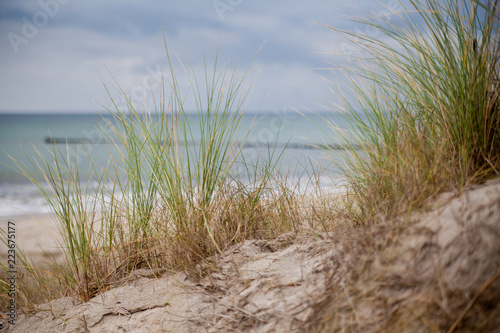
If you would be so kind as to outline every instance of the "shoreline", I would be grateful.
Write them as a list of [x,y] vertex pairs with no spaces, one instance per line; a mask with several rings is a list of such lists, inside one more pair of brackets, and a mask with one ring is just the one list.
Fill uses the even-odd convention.
[[[61,248],[63,245],[61,236],[51,212],[40,212],[30,213],[24,210],[18,210],[20,214],[6,214],[0,217],[0,229],[7,232],[8,221],[15,223],[15,231],[16,249],[25,253],[28,258],[31,258],[34,264],[46,264],[50,263],[50,258],[55,258],[58,260],[63,258],[63,253]],[[327,194],[337,196],[345,192],[344,190],[341,178],[327,177],[321,177],[323,183],[321,187],[322,195]],[[313,190],[312,192],[309,188],[314,180],[311,178],[302,177],[291,182],[300,186],[295,189],[301,188],[298,192],[302,192],[304,202],[308,202],[319,194]],[[0,250],[0,257],[6,258],[8,249],[4,244]],[[41,196],[39,200],[44,200]]]

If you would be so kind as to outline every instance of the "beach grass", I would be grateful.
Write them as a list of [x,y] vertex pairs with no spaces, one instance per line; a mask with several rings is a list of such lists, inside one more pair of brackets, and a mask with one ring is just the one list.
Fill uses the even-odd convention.
[[[357,45],[357,53],[345,55],[351,58],[348,67],[349,89],[342,87],[340,94],[344,112],[356,137],[355,142],[362,150],[351,149],[345,156],[346,165],[342,165],[347,182],[348,201],[345,205],[349,216],[358,223],[363,224],[400,215],[422,206],[428,200],[445,191],[462,189],[469,184],[480,183],[500,175],[500,62],[499,1],[437,1],[410,1],[410,8],[400,4],[400,10],[389,15],[370,15],[352,18],[356,24],[367,29],[351,31],[329,28],[344,35],[351,42]],[[345,144],[354,143],[350,137]]]
[[[298,228],[293,221],[299,206],[284,184],[287,176],[279,177],[281,151],[271,146],[255,161],[246,160],[240,153],[251,131],[241,135],[238,131],[251,86],[248,81],[252,73],[250,68],[243,72],[227,63],[220,65],[216,55],[212,66],[205,61],[204,77],[197,77],[188,57],[186,63],[177,63],[190,82],[187,91],[179,84],[173,58],[166,47],[170,77],[163,79],[159,93],[151,91],[151,105],[137,106],[129,95],[116,84],[119,97],[114,96],[112,87],[105,86],[110,101],[103,105],[113,117],[103,118],[102,134],[117,153],[111,153],[108,165],[97,165],[89,153],[80,158],[88,158],[89,177],[82,179],[79,160],[67,155],[55,145],[50,146],[48,155],[39,151],[37,156],[28,156],[28,165],[12,160],[18,170],[34,184],[49,206],[63,239],[62,248],[67,264],[54,263],[52,270],[42,271],[27,263],[28,272],[35,281],[51,280],[56,283],[39,285],[38,293],[47,297],[36,297],[38,302],[54,297],[54,284],[60,295],[73,294],[86,301],[96,294],[105,291],[136,269],[147,268],[154,272],[183,270],[195,278],[216,267],[214,257],[235,243],[254,238],[270,238]],[[190,120],[193,109],[198,121],[194,129]],[[33,304],[23,303],[23,309],[29,309]]]
[[[309,319],[307,332],[379,331],[390,332],[427,331],[489,331],[498,319],[498,303],[475,302],[481,293],[498,295],[497,288],[490,286],[499,276],[496,266],[492,267],[493,276],[482,276],[476,272],[476,262],[460,259],[474,254],[473,246],[489,246],[489,242],[479,237],[469,241],[470,247],[462,248],[457,239],[467,238],[464,230],[444,249],[431,229],[412,227],[411,221],[418,221],[419,214],[409,218],[409,212],[428,207],[437,211],[429,217],[443,234],[452,233],[448,220],[445,225],[436,205],[446,204],[437,196],[446,191],[459,195],[468,185],[483,183],[500,175],[500,6],[498,1],[427,0],[410,2],[410,8],[400,3],[397,13],[352,18],[354,22],[364,28],[349,32],[328,26],[359,46],[358,53],[350,54],[349,91],[344,86],[340,94],[346,118],[351,122],[356,141],[346,137],[346,145],[356,143],[362,149],[345,151],[345,164],[340,164],[346,179],[346,195],[342,204],[337,208],[336,219],[349,220],[353,236],[339,237],[336,241],[349,243],[344,246],[365,259],[359,262],[352,258],[347,264],[340,259],[335,269],[352,264],[346,285],[337,283],[337,273],[332,273],[331,283],[323,301],[314,306],[315,314]],[[450,260],[446,265],[462,264],[465,280],[484,278],[471,288],[474,298],[448,283],[462,273],[455,269],[445,277],[442,260]],[[419,280],[419,258],[432,257],[433,250],[440,251],[455,247],[456,256],[448,258],[442,254],[433,261],[430,276]],[[458,224],[466,230],[484,222],[480,215],[453,213]],[[423,233],[424,245],[403,250],[405,239],[417,240],[408,235]],[[498,264],[498,251],[491,250],[492,265]],[[490,209],[490,216],[498,216],[498,201]],[[408,265],[395,258],[408,258]],[[391,263],[399,262],[400,268],[391,267]],[[375,311],[367,317],[371,306]],[[462,197],[465,206],[468,197]],[[479,211],[485,207],[474,207]]]

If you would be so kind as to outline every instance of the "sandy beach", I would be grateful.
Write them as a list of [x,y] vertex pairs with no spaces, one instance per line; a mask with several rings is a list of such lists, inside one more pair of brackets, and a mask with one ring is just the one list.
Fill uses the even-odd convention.
[[[41,214],[37,215],[28,215],[4,217],[0,217],[0,229],[7,231],[9,226],[15,228],[15,233],[16,249],[23,252],[37,264],[50,263],[50,259],[59,259],[61,256],[61,248],[62,244],[56,224],[50,214]],[[4,258],[7,253],[7,248],[3,245],[0,254]],[[16,225],[9,224],[11,221]]]

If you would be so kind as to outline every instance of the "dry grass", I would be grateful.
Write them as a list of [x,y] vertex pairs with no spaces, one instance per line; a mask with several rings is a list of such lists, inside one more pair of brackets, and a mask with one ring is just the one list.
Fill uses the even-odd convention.
[[467,190],[465,194],[433,204],[433,211],[413,215],[410,221],[394,220],[362,228],[347,224],[332,237],[342,251],[328,260],[327,290],[324,298],[311,303],[314,315],[307,322],[308,332],[491,332],[500,324],[500,224],[500,184],[497,179],[496,184],[492,183]]

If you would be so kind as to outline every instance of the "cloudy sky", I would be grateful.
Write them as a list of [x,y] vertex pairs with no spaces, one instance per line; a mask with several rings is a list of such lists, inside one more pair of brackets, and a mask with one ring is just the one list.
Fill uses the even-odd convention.
[[395,1],[378,2],[371,0],[320,0],[312,2],[292,0],[162,0],[22,0],[0,0],[0,112],[89,112],[100,108],[99,102],[106,101],[106,93],[102,83],[112,84],[110,72],[123,89],[140,98],[143,91],[167,66],[162,34],[164,32],[170,52],[177,54],[185,61],[184,49],[196,71],[203,69],[203,51],[209,62],[213,61],[218,46],[220,60],[247,67],[258,50],[263,46],[252,65],[261,71],[253,85],[252,95],[247,110],[268,110],[292,107],[319,110],[322,103],[332,97],[324,78],[335,80],[335,76],[324,68],[341,65],[349,59],[338,55],[343,46],[341,37],[317,23],[319,22],[341,28],[357,29],[352,23],[339,19],[348,13],[357,14],[363,10],[374,14],[395,7]]

